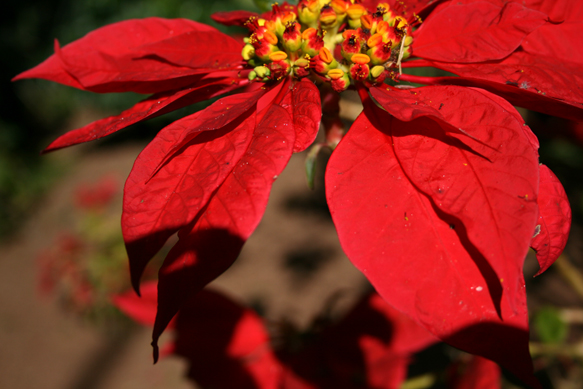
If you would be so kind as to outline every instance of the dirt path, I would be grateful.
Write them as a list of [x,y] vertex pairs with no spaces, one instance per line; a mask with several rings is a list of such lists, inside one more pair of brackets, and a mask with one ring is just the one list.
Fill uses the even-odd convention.
[[[181,378],[185,367],[183,361],[169,357],[152,367],[149,329],[113,334],[87,323],[67,312],[54,300],[41,297],[37,290],[37,255],[52,244],[60,231],[72,223],[74,210],[70,200],[75,187],[82,182],[90,182],[113,172],[123,181],[141,147],[127,146],[123,148],[94,151],[79,158],[75,152],[61,158],[70,158],[71,171],[56,184],[36,212],[7,244],[0,248],[0,341],[3,351],[0,355],[0,388],[37,389],[62,389],[191,388],[191,384]],[[341,251],[324,202],[322,188],[310,193],[305,183],[302,155],[295,155],[286,170],[276,182],[265,217],[234,266],[213,283],[213,287],[227,292],[232,296],[260,307],[269,321],[279,321],[284,317],[303,328],[336,292],[341,292],[338,311],[348,308],[366,284],[364,278],[350,263]]]

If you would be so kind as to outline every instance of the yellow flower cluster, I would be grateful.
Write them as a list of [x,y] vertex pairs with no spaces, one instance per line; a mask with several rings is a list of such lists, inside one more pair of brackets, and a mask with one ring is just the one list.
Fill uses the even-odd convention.
[[266,82],[289,76],[299,78],[310,76],[315,79],[330,83],[335,90],[342,91],[355,82],[382,83],[388,74],[388,69],[399,67],[402,60],[410,56],[410,46],[412,42],[412,28],[410,23],[402,16],[393,11],[387,3],[380,3],[372,13],[360,4],[345,0],[301,0],[297,6],[274,4],[270,16],[262,18],[251,18],[246,24],[252,34],[245,39],[242,56],[253,69],[248,76],[252,80]]

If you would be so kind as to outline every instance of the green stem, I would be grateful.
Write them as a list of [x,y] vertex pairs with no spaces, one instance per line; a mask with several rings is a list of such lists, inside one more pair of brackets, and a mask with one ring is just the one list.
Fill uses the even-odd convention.
[[414,377],[407,380],[400,386],[400,389],[423,389],[428,388],[434,385],[436,381],[436,376],[433,374],[425,374],[420,376]]
[[583,342],[578,343],[569,345],[570,344],[545,344],[533,342],[530,342],[529,345],[530,352],[532,356],[562,356],[579,358],[583,358]]
[[579,270],[569,262],[568,258],[565,254],[561,254],[554,264],[557,269],[561,275],[572,287],[577,294],[583,299],[583,276]]

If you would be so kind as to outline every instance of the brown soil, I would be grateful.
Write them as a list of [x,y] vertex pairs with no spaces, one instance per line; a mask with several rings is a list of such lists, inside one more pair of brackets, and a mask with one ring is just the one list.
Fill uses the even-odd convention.
[[[44,198],[42,204],[12,239],[0,249],[0,343],[3,349],[0,355],[0,388],[44,389],[191,388],[191,384],[182,379],[186,363],[176,358],[166,358],[153,367],[151,358],[150,330],[146,328],[120,333],[97,327],[64,310],[58,302],[37,292],[37,255],[56,241],[58,233],[72,223],[74,210],[70,200],[75,187],[82,182],[91,182],[114,171],[123,182],[142,146],[126,146],[120,148],[95,151],[82,155],[78,152],[65,151],[58,158],[66,159],[72,168]],[[243,251],[235,265],[212,284],[214,288],[228,292],[230,296],[252,303],[262,308],[268,321],[278,321],[284,318],[301,327],[307,326],[315,314],[322,309],[333,294],[341,292],[338,308],[348,307],[366,284],[365,280],[342,253],[324,203],[322,187],[311,193],[307,188],[303,168],[303,155],[296,155],[275,184],[265,217]]]

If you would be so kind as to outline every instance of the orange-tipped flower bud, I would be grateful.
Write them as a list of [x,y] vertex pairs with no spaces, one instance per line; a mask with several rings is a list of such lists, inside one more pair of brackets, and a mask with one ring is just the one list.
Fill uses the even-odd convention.
[[334,59],[334,58],[331,52],[325,47],[324,47],[320,50],[319,55],[320,57],[325,63],[330,64]]
[[316,27],[320,14],[320,5],[318,0],[302,0],[298,5],[298,17],[301,23],[307,26],[312,27]]
[[332,54],[327,48],[323,47],[320,51],[319,54],[312,58],[310,65],[317,73],[322,74],[327,74],[329,70],[334,69],[338,67],[338,62],[334,58]]
[[350,85],[350,80],[348,76],[345,72],[340,69],[332,69],[326,74],[330,79],[332,88],[337,92],[341,92],[347,89]]
[[342,35],[344,39],[341,45],[341,52],[343,57],[348,60],[355,54],[360,53],[362,45],[362,40],[359,35],[358,31],[354,30],[345,30]]
[[285,52],[281,51],[276,51],[276,52],[269,54],[269,59],[273,62],[281,61],[287,59],[287,55]]
[[322,28],[327,29],[331,28],[336,25],[337,21],[337,15],[333,8],[328,5],[323,7],[320,13],[320,23],[322,27]]
[[355,20],[359,19],[365,14],[366,10],[363,5],[357,4],[353,4],[348,7],[347,11],[346,11],[348,16],[350,20]]
[[331,0],[330,5],[339,17],[345,15],[349,6],[349,3],[344,0]]
[[307,28],[302,34],[302,40],[303,40],[301,48],[304,53],[309,55],[312,57],[316,56],[320,50],[324,45],[323,37],[321,33],[314,28]]
[[390,59],[392,51],[392,46],[390,41],[386,42],[383,41],[383,35],[379,33],[372,35],[368,40],[366,44],[370,47],[366,54],[371,58],[372,65],[378,65],[382,64],[386,62]]
[[369,66],[365,64],[354,63],[350,68],[350,75],[353,80],[358,81],[363,81],[367,79],[369,75],[370,71]]
[[389,23],[385,21],[382,21],[377,24],[376,33],[384,34],[385,32],[389,31],[390,27]]
[[329,71],[328,70],[327,76],[334,80],[336,80],[344,76],[345,74],[346,73],[342,70],[340,69],[333,69]]
[[270,44],[275,45],[278,43],[278,39],[276,35],[273,32],[269,31],[265,31],[262,38]]
[[301,24],[296,22],[297,21],[293,21],[288,23],[282,37],[282,42],[286,50],[291,53],[296,51],[300,49],[302,44]]
[[351,57],[351,61],[356,64],[364,65],[369,63],[371,60],[369,56],[365,54],[356,54]]

